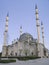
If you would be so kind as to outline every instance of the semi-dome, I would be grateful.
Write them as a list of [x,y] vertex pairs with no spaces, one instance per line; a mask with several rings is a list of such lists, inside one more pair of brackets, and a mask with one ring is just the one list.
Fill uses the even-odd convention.
[[24,33],[20,36],[19,41],[27,41],[29,38],[32,42],[33,38],[32,35],[28,33]]

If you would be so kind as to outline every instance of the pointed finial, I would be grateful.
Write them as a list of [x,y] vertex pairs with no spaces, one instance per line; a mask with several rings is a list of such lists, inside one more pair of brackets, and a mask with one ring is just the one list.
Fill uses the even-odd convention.
[[43,22],[41,22],[41,25],[43,25]]
[[22,26],[20,26],[20,29],[22,29]]
[[35,9],[37,9],[37,3],[35,6]]
[[7,14],[7,18],[9,15],[9,11]]
[[7,13],[6,20],[7,22],[9,19],[9,13]]

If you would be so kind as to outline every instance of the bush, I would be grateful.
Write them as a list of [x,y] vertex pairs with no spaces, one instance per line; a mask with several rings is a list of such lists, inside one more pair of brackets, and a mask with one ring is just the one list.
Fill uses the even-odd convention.
[[[19,60],[26,61],[27,60],[31,60],[40,58],[42,57],[32,56],[16,56],[18,57],[12,56],[14,57],[8,57],[10,59],[15,59],[15,58]],[[6,58],[7,57],[2,57],[2,58]]]
[[0,60],[0,63],[7,63],[16,62],[16,60]]
[[0,51],[0,58],[2,54]]
[[41,57],[31,56],[26,56],[24,57],[17,57],[18,60],[31,60],[36,59]]

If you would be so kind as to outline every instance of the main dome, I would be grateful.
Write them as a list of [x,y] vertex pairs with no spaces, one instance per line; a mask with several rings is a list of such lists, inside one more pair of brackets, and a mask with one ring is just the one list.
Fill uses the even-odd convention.
[[29,38],[32,42],[33,40],[33,38],[31,34],[27,33],[24,33],[20,36],[19,41],[28,41]]

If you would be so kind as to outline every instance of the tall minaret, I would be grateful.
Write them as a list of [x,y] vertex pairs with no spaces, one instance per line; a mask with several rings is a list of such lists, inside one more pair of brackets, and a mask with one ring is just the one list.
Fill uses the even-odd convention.
[[9,14],[7,14],[6,19],[5,27],[4,36],[4,46],[6,46],[8,42],[8,26]]
[[22,34],[22,26],[20,26],[20,37]]
[[35,6],[35,10],[36,14],[35,12],[36,16],[36,21],[37,31],[38,39],[38,43],[40,43],[40,25],[39,21],[38,10],[37,5]]
[[44,46],[44,27],[42,22],[41,21],[41,25],[42,35],[42,42]]
[[8,18],[9,14],[7,14],[6,19],[5,27],[4,36],[4,43],[2,49],[2,56],[4,57],[8,55],[8,46],[7,48],[8,40],[8,24],[9,16]]

